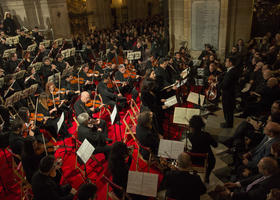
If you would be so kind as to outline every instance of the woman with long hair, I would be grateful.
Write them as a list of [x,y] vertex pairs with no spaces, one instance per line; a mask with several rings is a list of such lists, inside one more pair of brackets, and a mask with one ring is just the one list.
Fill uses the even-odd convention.
[[[119,142],[115,142],[112,146],[112,147],[108,162],[108,167],[112,175],[114,183],[120,186],[126,191],[128,176],[128,174],[132,160],[132,156],[128,148],[125,143]],[[114,192],[120,199],[122,196],[122,192],[116,189],[115,188]]]

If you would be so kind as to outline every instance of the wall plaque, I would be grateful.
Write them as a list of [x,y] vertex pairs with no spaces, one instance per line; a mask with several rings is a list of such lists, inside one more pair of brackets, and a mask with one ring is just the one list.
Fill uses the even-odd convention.
[[204,44],[208,43],[212,45],[216,49],[218,49],[219,38],[219,34],[220,12],[220,1],[218,0],[199,0],[195,1],[195,0],[192,3],[192,9],[191,7],[192,12],[191,23],[191,44],[192,50],[203,50],[204,48]]

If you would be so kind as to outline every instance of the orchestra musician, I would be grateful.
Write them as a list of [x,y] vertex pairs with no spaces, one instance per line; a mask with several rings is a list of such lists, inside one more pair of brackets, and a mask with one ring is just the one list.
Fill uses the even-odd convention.
[[32,38],[26,34],[24,29],[20,29],[20,32],[19,43],[21,46],[22,50],[26,50],[29,45],[33,44]]
[[54,61],[54,65],[57,66],[58,71],[60,71],[62,73],[64,69],[68,68],[69,67],[70,67],[69,63],[64,61],[64,58],[62,54],[58,53],[56,56],[56,61]]
[[139,75],[137,75],[132,79],[131,77],[125,78],[125,73],[129,73],[127,74],[129,77],[130,73],[125,71],[127,70],[123,64],[121,64],[120,66],[119,64],[119,69],[115,74],[115,80],[121,82],[121,86],[119,87],[120,91],[122,94],[123,95],[127,93],[132,94],[132,98],[136,103],[136,100],[138,96],[138,92],[134,86],[133,87],[133,83],[139,78]]
[[[108,167],[111,173],[113,178],[112,179],[114,183],[122,187],[125,191],[127,186],[128,174],[132,160],[132,155],[125,143],[120,142],[116,142],[112,145],[112,149],[109,158],[108,163]],[[117,189],[113,189],[114,193],[118,198],[122,199],[123,192]]]
[[9,138],[9,146],[13,153],[16,154],[17,158],[14,159],[17,161],[21,160],[20,159],[20,156],[22,153],[23,148],[24,144],[25,138],[22,137],[22,134],[25,127],[24,128],[24,123],[23,121],[19,119],[16,119],[11,122],[11,124]]
[[204,184],[202,182],[199,175],[195,174],[192,174],[189,172],[191,168],[192,163],[191,158],[187,153],[183,152],[178,156],[177,162],[178,164],[176,170],[171,170],[166,173],[162,182],[162,189],[166,189],[166,196],[177,200],[185,200],[186,198],[194,200],[200,200],[200,196],[204,194],[206,192],[206,188]]
[[142,101],[141,108],[141,112],[144,111],[151,111],[154,113],[156,121],[159,126],[159,131],[163,136],[163,129],[162,127],[164,114],[163,110],[168,108],[163,103],[167,100],[161,98],[159,94],[159,88],[158,84],[156,80],[156,75],[154,70],[153,69],[149,69],[146,73],[146,77],[143,81],[141,87],[141,103]]
[[[49,107],[48,103],[50,100],[49,101],[49,96],[47,93],[43,92],[44,93],[41,93],[39,97],[38,104],[37,113],[39,113],[43,115],[43,124],[41,123],[45,129],[50,132],[51,135],[55,138],[57,138],[58,135],[57,130],[57,123],[59,119],[59,117],[54,113],[57,113],[57,108],[55,105],[53,108]],[[64,121],[59,132],[62,135],[67,136],[68,134],[67,128],[65,124],[65,122]]]
[[104,104],[107,105],[108,105],[113,108],[116,105],[117,101],[119,102],[118,106],[122,108],[125,107],[126,99],[121,93],[116,94],[113,88],[108,88],[108,86],[107,84],[111,81],[110,79],[110,75],[105,73],[103,76],[103,81],[99,82],[98,87],[97,85],[97,90],[98,92],[101,96]]
[[15,71],[19,63],[17,54],[15,53],[11,53],[9,57],[9,59],[7,63],[6,61],[5,67],[4,69],[6,74],[13,74]]
[[[139,150],[142,156],[145,160],[149,160],[150,153],[154,154],[152,155],[157,155],[159,143],[159,140],[163,138],[163,136],[159,134],[155,123],[153,113],[149,111],[145,111],[139,114],[137,125],[136,128],[136,137],[139,142],[141,145]],[[150,151],[146,149],[142,148],[142,146],[147,147]]]
[[44,83],[47,83],[48,79],[48,77],[53,75],[58,72],[57,67],[53,64],[51,62],[50,58],[46,56],[46,57],[43,58],[43,66],[41,68],[39,73],[43,76]]
[[68,184],[64,185],[61,185],[54,180],[54,176],[55,178],[57,174],[57,169],[59,169],[61,165],[55,158],[54,156],[48,155],[41,159],[39,166],[39,170],[33,175],[31,182],[32,187],[32,191],[34,195],[34,200],[51,200],[55,199],[60,200],[72,200],[77,191]]
[[[100,109],[105,105],[101,104],[99,107],[95,108],[94,106],[94,102],[91,108],[86,106],[86,105],[89,101],[94,101],[93,100],[91,100],[90,95],[87,91],[85,91],[81,93],[81,95],[80,99],[77,100],[74,105],[74,111],[75,109],[76,116],[78,116],[83,113],[87,113],[92,119],[93,114],[96,113],[100,112],[101,111]],[[95,123],[93,127],[95,131],[96,129],[103,133],[104,136],[108,137],[108,131],[106,121],[102,119],[94,119]]]
[[96,123],[95,120],[90,119],[90,115],[89,117],[88,113],[85,112],[80,114],[79,114],[77,118],[79,124],[78,129],[78,140],[81,142],[83,142],[85,138],[86,139],[95,147],[93,154],[102,153],[105,155],[105,159],[107,160],[112,147],[107,145],[107,142],[110,143],[113,141],[104,134],[102,133],[102,129],[100,128],[96,129],[92,129],[92,125],[96,125],[91,123]]

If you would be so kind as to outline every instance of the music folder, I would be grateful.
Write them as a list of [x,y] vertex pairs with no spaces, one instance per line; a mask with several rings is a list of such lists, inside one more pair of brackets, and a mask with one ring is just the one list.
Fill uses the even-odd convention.
[[175,107],[174,112],[173,119],[173,123],[185,125],[189,125],[189,120],[190,120],[192,116],[196,115],[200,115],[200,109],[187,108],[181,107]]
[[158,152],[158,156],[160,157],[172,159],[177,159],[180,153],[184,152],[185,142],[170,140],[160,139],[159,149]]
[[128,193],[135,194],[152,197],[156,197],[157,196],[158,178],[158,174],[154,174],[145,172],[131,171],[129,171],[128,176],[127,188],[126,192]]
[[89,159],[94,151],[95,149],[91,143],[86,139],[84,139],[83,143],[82,143],[77,152],[77,154],[83,162],[85,165]]
[[190,92],[187,98],[187,101],[195,104],[199,105],[199,96],[200,98],[200,106],[202,106],[204,102],[205,96],[206,95],[199,94],[194,92]]
[[164,103],[165,106],[170,107],[178,103],[176,95],[173,96],[167,99],[166,100]]

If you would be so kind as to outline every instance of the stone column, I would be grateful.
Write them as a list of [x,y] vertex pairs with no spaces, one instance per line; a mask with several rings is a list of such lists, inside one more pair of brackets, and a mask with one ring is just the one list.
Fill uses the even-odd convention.
[[[220,0],[220,9],[219,28],[218,32],[219,36],[218,43],[218,49],[217,53],[222,60],[226,56],[226,51],[229,49],[233,42],[240,38],[249,39],[251,30],[252,18],[252,12],[253,0]],[[191,49],[192,15],[192,3],[195,1],[202,1],[200,0],[169,0],[169,22],[170,44],[171,52],[175,52],[179,50],[181,42],[187,42],[188,47],[191,51],[192,56],[195,58],[199,55],[201,51],[194,51]]]

